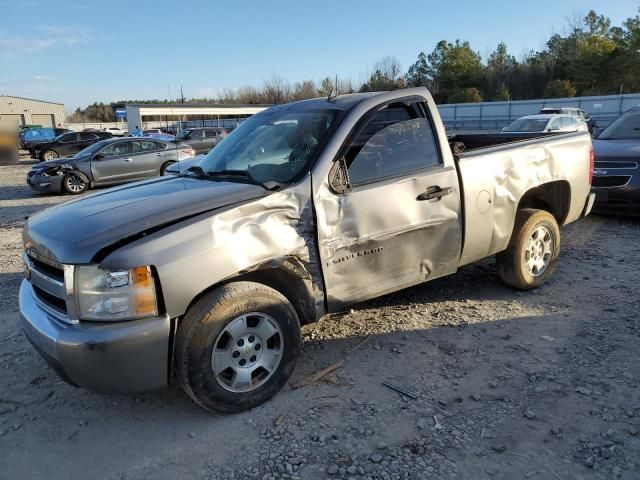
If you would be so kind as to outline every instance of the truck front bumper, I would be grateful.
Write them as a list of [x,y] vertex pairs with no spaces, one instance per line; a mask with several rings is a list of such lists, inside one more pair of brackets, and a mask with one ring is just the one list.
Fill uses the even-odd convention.
[[134,393],[160,389],[168,385],[171,320],[166,316],[119,322],[82,322],[75,324],[68,324],[58,320],[40,307],[34,297],[33,288],[27,280],[23,280],[20,288],[19,301],[24,333],[35,348],[64,380],[74,385],[104,393]]

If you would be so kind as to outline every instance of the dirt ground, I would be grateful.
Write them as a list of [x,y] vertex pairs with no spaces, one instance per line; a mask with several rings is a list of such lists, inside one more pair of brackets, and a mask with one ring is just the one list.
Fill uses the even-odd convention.
[[[551,282],[536,291],[519,293],[499,283],[492,259],[464,268],[455,275],[372,301],[304,328],[304,348],[292,384],[342,360],[342,366],[316,384],[296,389],[286,387],[275,399],[249,412],[219,417],[199,410],[175,385],[161,393],[138,396],[104,396],[66,385],[51,371],[21,333],[17,296],[21,275],[21,228],[27,215],[70,197],[35,195],[25,185],[26,165],[0,167],[0,479],[150,478],[267,479],[377,479],[640,479],[640,299],[639,220],[593,216],[564,228],[560,264]],[[382,384],[403,388],[405,396]]]

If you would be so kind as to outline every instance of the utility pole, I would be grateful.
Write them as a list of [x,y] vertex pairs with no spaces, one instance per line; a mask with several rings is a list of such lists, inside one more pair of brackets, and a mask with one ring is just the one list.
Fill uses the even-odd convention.
[[185,102],[183,90],[183,86],[181,84],[180,88],[181,96],[181,103],[184,104]]

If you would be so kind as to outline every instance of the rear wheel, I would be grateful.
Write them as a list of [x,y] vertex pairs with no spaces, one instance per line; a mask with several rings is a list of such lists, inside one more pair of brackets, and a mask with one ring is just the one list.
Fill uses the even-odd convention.
[[518,212],[511,239],[508,248],[496,256],[498,271],[500,277],[506,284],[522,290],[533,289],[543,284],[554,272],[560,250],[560,233],[558,225],[554,217],[547,211],[532,209],[523,209]]
[[69,173],[64,176],[63,181],[63,187],[65,191],[70,194],[80,194],[84,192],[88,189],[88,184],[79,176],[72,173]]
[[274,396],[286,383],[293,371],[300,349],[300,328],[297,314],[288,300],[278,292],[266,286],[250,282],[238,282],[222,286],[199,299],[187,312],[180,325],[176,337],[175,354],[178,380],[185,391],[195,402],[206,409],[225,412],[237,412],[255,407]]
[[41,155],[41,160],[46,161],[53,160],[59,158],[59,157],[58,153],[52,150],[45,150]]

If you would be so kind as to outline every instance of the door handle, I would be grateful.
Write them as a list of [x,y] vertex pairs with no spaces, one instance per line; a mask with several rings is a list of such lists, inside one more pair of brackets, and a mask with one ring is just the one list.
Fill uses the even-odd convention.
[[126,162],[131,162],[132,160],[132,158],[128,157],[123,160]]
[[442,188],[438,186],[432,186],[427,188],[427,190],[419,195],[416,199],[418,201],[422,201],[435,199],[439,199],[444,196],[451,194],[453,190],[452,187],[446,187]]

